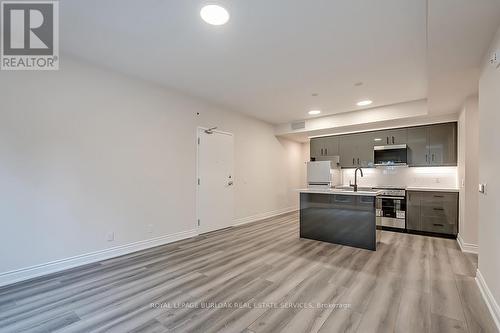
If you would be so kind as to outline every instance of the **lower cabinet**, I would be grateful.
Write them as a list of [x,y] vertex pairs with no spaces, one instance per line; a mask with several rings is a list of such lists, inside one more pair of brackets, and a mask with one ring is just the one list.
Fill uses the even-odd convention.
[[407,198],[407,229],[415,231],[419,231],[443,234],[456,236],[458,232],[458,193],[446,192],[434,192],[408,191]]

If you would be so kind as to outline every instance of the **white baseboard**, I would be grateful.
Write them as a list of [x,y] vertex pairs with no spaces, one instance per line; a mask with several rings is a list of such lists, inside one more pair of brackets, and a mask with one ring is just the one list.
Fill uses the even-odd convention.
[[483,298],[487,305],[496,325],[498,331],[500,331],[500,308],[493,295],[487,285],[485,280],[478,268],[476,275],[476,282],[479,288]]
[[464,242],[463,239],[459,233],[457,236],[457,241],[459,245],[462,252],[477,254],[478,254],[478,245]]
[[[169,243],[196,236],[199,234],[198,229],[194,229],[173,234],[158,237],[119,246],[76,256],[29,267],[11,271],[0,273],[0,286],[3,286],[15,283],[68,269],[108,259]],[[235,220],[233,225],[236,226],[260,220],[295,211],[299,208],[295,207],[288,207],[286,208],[238,219]]]
[[252,216],[236,219],[234,221],[233,226],[237,226],[261,220],[277,216],[283,214],[293,212],[298,210],[298,207],[289,207],[281,209],[272,211],[258,214]]
[[119,246],[72,257],[54,261],[8,272],[0,273],[0,286],[3,286],[57,272],[71,268],[112,258],[142,250],[188,238],[193,237],[198,235],[198,230],[194,229],[173,234],[158,237]]

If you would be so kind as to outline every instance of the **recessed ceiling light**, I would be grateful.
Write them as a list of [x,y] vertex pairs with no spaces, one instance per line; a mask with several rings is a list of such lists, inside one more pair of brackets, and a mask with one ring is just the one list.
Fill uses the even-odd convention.
[[369,105],[373,103],[371,100],[364,100],[357,102],[357,105],[360,106],[365,106]]
[[319,110],[311,110],[307,113],[310,115],[317,115],[321,113],[321,111]]
[[206,5],[201,9],[200,14],[201,18],[206,22],[209,24],[214,25],[222,25],[228,22],[229,18],[229,14],[227,10],[224,8],[218,5]]

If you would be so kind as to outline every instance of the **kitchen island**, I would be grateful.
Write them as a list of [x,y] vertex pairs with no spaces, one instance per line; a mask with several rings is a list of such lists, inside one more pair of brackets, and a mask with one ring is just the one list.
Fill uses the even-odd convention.
[[378,241],[380,236],[380,230],[377,229],[376,208],[376,191],[358,191],[335,189],[310,189],[300,189],[300,237],[371,250],[376,250]]

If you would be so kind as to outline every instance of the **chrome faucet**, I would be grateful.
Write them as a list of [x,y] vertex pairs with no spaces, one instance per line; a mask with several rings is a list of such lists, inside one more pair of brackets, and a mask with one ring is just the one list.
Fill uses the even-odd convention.
[[355,177],[354,184],[351,184],[351,181],[349,185],[350,186],[354,188],[354,192],[356,192],[358,191],[357,178],[357,173],[359,169],[361,177],[365,177],[363,176],[363,172],[361,168],[359,167],[355,169]]

